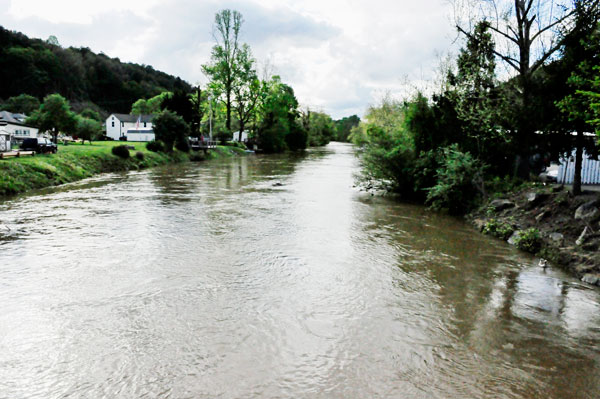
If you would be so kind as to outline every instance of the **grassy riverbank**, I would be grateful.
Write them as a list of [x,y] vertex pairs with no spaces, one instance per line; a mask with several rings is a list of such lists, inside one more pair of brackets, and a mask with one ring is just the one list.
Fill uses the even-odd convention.
[[59,145],[57,153],[6,159],[0,160],[0,196],[19,194],[30,190],[63,184],[87,178],[100,173],[134,170],[138,170],[168,164],[203,160],[243,154],[244,150],[234,147],[220,147],[210,151],[206,157],[201,153],[184,153],[176,150],[169,154],[147,151],[145,143],[124,143],[136,149],[130,150],[131,156],[125,160],[110,153],[113,147],[124,144],[123,142],[94,142],[90,144],[82,144]]
[[579,196],[573,196],[565,189],[559,186],[554,187],[535,184],[504,195],[499,199],[491,199],[468,217],[479,230],[486,234],[492,235],[565,269],[589,284],[600,285],[600,236],[598,232],[600,228],[600,192],[586,192]]

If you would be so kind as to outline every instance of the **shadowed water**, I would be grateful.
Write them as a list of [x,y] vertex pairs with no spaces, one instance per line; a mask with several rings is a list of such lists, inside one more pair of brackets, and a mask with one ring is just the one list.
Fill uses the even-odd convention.
[[460,220],[429,213],[426,209],[368,195],[353,188],[353,175],[359,168],[350,145],[333,144],[301,155],[255,156],[200,164],[178,165],[135,173],[109,175],[0,202],[0,398],[136,397],[211,398],[597,398],[600,391],[600,293],[554,269],[540,270],[536,260],[498,241],[480,235]]

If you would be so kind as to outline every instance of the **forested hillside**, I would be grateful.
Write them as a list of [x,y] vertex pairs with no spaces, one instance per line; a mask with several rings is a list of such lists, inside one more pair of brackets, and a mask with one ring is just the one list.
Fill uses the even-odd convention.
[[7,30],[0,26],[0,102],[23,93],[32,95],[41,100],[48,94],[59,93],[71,101],[75,109],[77,104],[92,103],[107,112],[129,113],[132,103],[141,98],[148,98],[166,91],[191,91],[190,85],[181,79],[156,70],[149,66],[121,62],[118,58],[110,58],[103,54],[96,54],[88,48],[64,48],[39,39],[31,39],[20,33]]

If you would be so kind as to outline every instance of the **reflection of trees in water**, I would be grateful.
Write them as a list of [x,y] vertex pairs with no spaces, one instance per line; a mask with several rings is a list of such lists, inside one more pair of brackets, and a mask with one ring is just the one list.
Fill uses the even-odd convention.
[[600,296],[597,292],[585,290],[551,273],[546,274],[536,266],[536,259],[479,234],[459,220],[433,214],[421,207],[368,199],[371,204],[355,214],[361,215],[366,237],[375,243],[374,248],[393,249],[400,273],[394,274],[394,289],[399,291],[420,290],[424,299],[434,305],[427,316],[434,325],[440,320],[452,334],[451,340],[487,360],[481,366],[496,368],[499,363],[512,364],[511,368],[504,371],[509,375],[521,373],[525,380],[515,388],[527,397],[526,392],[542,393],[541,388],[546,385],[545,397],[572,397],[573,387],[578,386],[585,392],[596,392],[600,387],[600,376],[589,379],[590,370],[598,369],[598,356],[600,316]]

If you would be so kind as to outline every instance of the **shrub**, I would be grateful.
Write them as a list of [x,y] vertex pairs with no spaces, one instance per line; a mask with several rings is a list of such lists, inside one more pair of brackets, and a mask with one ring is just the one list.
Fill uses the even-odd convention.
[[188,140],[184,138],[176,142],[175,147],[178,150],[187,153],[190,151],[190,146]]
[[513,227],[509,224],[500,222],[496,219],[490,219],[486,224],[483,229],[483,233],[485,234],[494,236],[503,240],[508,240],[514,231]]
[[164,150],[167,152],[171,152],[173,148],[173,144],[183,140],[188,136],[189,130],[189,126],[182,117],[173,112],[172,112],[167,109],[158,114],[153,120],[153,127],[156,138],[164,143]]
[[164,146],[162,142],[153,140],[153,141],[148,142],[146,146],[147,150],[151,151],[152,152],[164,152]]
[[535,254],[540,250],[542,246],[542,242],[540,234],[538,229],[534,228],[531,228],[527,230],[519,231],[515,239],[514,243],[516,247],[522,250]]
[[140,161],[144,160],[144,156],[145,157],[143,152],[139,151],[135,154],[136,159],[140,160]]
[[483,192],[483,177],[484,165],[478,160],[472,156],[468,152],[464,153],[459,150],[457,145],[455,144],[441,149],[442,158],[439,167],[436,172],[436,185],[430,188],[428,193],[426,202],[434,209],[438,210],[445,209],[452,214],[461,214],[467,212],[475,206]]
[[113,147],[111,151],[113,155],[117,156],[123,159],[126,159],[130,157],[130,153],[129,150],[126,145],[121,145]]

